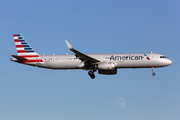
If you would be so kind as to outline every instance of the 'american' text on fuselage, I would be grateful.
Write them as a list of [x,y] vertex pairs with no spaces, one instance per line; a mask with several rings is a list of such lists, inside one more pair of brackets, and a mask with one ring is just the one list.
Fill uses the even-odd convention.
[[112,55],[110,58],[110,60],[143,60],[144,57],[142,56],[130,56],[132,55],[126,56],[116,56]]

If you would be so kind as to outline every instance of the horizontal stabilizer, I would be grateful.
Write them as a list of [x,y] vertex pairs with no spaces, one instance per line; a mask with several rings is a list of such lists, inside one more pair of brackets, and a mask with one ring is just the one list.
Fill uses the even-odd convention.
[[10,55],[13,57],[17,59],[18,60],[23,61],[28,59],[15,55]]

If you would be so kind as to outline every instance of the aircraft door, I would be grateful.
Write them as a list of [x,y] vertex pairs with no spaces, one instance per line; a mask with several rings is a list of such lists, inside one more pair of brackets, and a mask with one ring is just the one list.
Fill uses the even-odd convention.
[[155,56],[152,52],[151,54],[151,61],[154,62],[155,60]]

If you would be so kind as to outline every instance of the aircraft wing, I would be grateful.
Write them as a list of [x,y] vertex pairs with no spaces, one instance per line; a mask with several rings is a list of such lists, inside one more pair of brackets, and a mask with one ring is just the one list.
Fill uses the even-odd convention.
[[100,62],[100,61],[96,59],[82,53],[76,50],[71,46],[67,40],[65,40],[66,43],[68,47],[71,51],[75,53],[76,57],[77,57],[81,60],[86,62],[95,63]]

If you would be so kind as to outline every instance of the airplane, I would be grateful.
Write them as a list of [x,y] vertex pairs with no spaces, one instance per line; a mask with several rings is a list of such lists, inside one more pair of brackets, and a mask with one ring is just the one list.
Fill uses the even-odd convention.
[[63,55],[40,55],[37,53],[35,51],[26,41],[20,34],[13,34],[14,40],[18,55],[11,55],[13,58],[10,59],[11,61],[23,64],[42,68],[58,70],[75,69],[79,69],[86,70],[88,71],[88,75],[94,80],[95,76],[94,72],[98,71],[99,74],[108,75],[116,75],[117,73],[117,69],[128,68],[152,68],[152,75],[155,76],[154,68],[168,66],[172,64],[172,60],[168,59],[163,55],[155,53],[137,53],[109,54],[85,54],[73,48],[67,40],[65,40],[66,43],[69,49],[76,54],[68,55],[69,54]]

